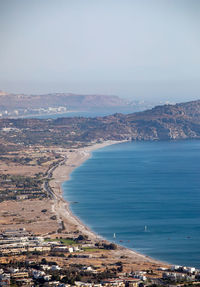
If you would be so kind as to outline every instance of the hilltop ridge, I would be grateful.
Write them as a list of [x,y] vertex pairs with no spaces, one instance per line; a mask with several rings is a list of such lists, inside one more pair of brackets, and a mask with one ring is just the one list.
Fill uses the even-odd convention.
[[144,102],[127,100],[114,95],[88,94],[59,93],[51,93],[38,95],[18,94],[13,94],[0,91],[0,117],[4,118],[7,117],[26,117],[30,117],[35,115],[54,114],[64,113],[76,110],[77,111],[92,111],[101,109],[108,109],[114,112],[119,111],[128,112],[145,110],[145,109],[153,106],[153,104]]
[[107,140],[158,140],[181,139],[187,139],[200,138],[200,100],[172,105],[157,106],[153,109],[126,115],[118,113],[109,116],[90,118],[78,117],[50,119],[0,119],[0,138],[1,142],[7,142],[18,145],[35,145],[33,144],[71,146],[93,142],[97,142]]

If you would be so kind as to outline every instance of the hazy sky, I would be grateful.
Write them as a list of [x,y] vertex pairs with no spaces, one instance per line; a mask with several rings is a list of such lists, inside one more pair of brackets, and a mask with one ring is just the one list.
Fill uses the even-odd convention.
[[0,0],[0,89],[12,92],[36,93],[57,92],[91,93],[112,94],[135,99],[188,100],[200,97],[200,0]]

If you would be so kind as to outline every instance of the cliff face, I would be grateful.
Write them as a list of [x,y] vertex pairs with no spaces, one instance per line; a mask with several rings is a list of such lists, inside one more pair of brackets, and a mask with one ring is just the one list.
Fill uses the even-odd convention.
[[25,144],[64,145],[77,142],[85,143],[89,141],[130,139],[135,140],[157,140],[180,139],[185,139],[200,138],[200,101],[193,101],[193,102],[171,105],[158,106],[150,110],[142,112],[127,115],[121,114],[116,114],[104,117],[88,118],[79,117],[75,118],[59,118],[55,120],[21,119],[4,119],[0,120],[0,137],[1,141],[5,141],[17,144]]

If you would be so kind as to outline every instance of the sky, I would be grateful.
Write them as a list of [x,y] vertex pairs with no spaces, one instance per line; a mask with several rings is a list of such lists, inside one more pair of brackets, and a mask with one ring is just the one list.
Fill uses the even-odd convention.
[[0,89],[8,92],[36,94],[58,92],[70,92],[82,94],[101,94],[114,95],[135,100],[180,101],[196,99],[200,99],[200,0],[0,0]]

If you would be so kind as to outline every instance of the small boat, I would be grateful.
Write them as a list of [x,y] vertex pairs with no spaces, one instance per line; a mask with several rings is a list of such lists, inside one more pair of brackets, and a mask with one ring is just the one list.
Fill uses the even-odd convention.
[[147,226],[145,224],[144,229],[145,233],[147,230]]
[[116,238],[116,234],[114,232],[113,237],[115,240]]

